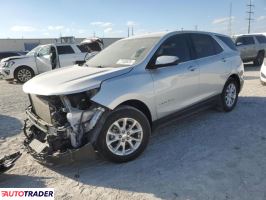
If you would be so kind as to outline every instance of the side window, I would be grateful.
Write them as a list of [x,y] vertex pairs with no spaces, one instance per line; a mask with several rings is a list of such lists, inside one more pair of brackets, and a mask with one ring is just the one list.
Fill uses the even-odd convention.
[[57,46],[57,51],[59,55],[68,54],[74,54],[75,53],[71,46],[69,45],[64,45],[62,46]]
[[38,53],[39,56],[43,56],[51,54],[50,53],[50,46],[45,46],[41,47],[41,48]]
[[216,35],[220,40],[223,40],[221,41],[225,44],[231,49],[235,51],[237,51],[237,49],[235,45],[232,40],[233,39],[231,39],[228,37],[224,36]]
[[191,38],[194,45],[195,51],[197,58],[201,58],[215,55],[223,51],[219,44],[209,35],[203,34],[191,34]]
[[190,52],[187,41],[186,36],[182,34],[178,34],[180,35],[173,36],[167,39],[162,44],[159,48],[156,53],[156,58],[160,56],[176,56],[178,57],[180,62],[184,62],[190,60]]
[[77,48],[83,53],[88,53],[89,52],[84,45],[77,45]]
[[247,45],[255,44],[254,38],[251,36],[249,37],[244,37],[244,44]]
[[266,43],[266,37],[261,35],[257,36],[256,35],[256,39],[257,39],[259,43]]

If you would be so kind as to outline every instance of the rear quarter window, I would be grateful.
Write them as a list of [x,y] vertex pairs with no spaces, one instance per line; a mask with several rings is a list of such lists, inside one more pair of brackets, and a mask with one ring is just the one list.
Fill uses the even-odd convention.
[[259,43],[266,43],[266,37],[262,35],[260,36],[256,36],[256,40],[257,39]]
[[232,50],[237,51],[237,49],[234,43],[231,38],[225,36],[215,35],[225,44]]
[[212,36],[205,34],[200,34],[194,33],[196,34],[191,34],[191,37],[194,47],[197,58],[202,58],[210,56],[216,55],[222,52],[223,50],[222,48]]

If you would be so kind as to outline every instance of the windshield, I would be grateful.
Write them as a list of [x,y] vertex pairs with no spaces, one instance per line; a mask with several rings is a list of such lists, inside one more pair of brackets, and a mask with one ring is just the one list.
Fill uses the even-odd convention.
[[41,46],[38,46],[36,47],[27,53],[26,55],[31,56],[33,55],[40,50]]
[[86,62],[86,65],[90,67],[112,67],[112,68],[116,67],[131,66],[131,65],[140,63],[147,55],[147,54],[155,44],[159,41],[160,37],[151,37],[149,38],[141,38],[131,39],[121,40],[116,42],[105,49],[92,58]]

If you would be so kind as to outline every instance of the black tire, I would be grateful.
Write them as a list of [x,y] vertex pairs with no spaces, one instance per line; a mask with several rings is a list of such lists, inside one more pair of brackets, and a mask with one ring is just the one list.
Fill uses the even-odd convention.
[[266,86],[266,82],[262,81],[261,80],[261,84],[264,86]]
[[[30,67],[24,66],[20,66],[22,67],[17,68],[14,73],[14,76],[16,80],[20,83],[24,83],[28,81],[29,80],[34,77],[34,73],[32,69]],[[22,75],[25,74],[25,76]]]
[[[101,130],[96,142],[96,147],[100,154],[105,158],[110,161],[118,163],[127,162],[132,160],[136,158],[144,151],[147,146],[150,136],[151,132],[151,128],[149,122],[147,118],[142,112],[135,108],[130,106],[121,106],[116,109],[109,114]],[[128,118],[136,120],[141,127],[142,129],[142,138],[139,143],[139,146],[131,153],[127,155],[118,155],[112,152],[108,146],[107,143],[107,137],[111,137],[107,135],[109,128],[113,127],[113,123],[123,118]],[[123,149],[123,145],[119,146],[124,142],[122,140],[122,143],[120,138],[116,147],[118,146],[122,147]],[[122,133],[120,132],[118,136],[122,138]],[[129,148],[129,143],[127,143],[127,141],[124,141],[125,146],[126,142]],[[123,133],[126,134],[126,132]],[[119,130],[121,129],[116,129]],[[131,143],[132,145],[132,140]]]
[[[230,77],[225,84],[224,88],[223,89],[221,96],[220,94],[219,104],[219,108],[221,111],[228,112],[232,111],[236,105],[238,100],[239,88],[240,87],[237,80],[231,77]],[[235,99],[234,100],[232,104],[228,104],[227,101],[227,89],[228,91],[231,84],[235,87],[236,91]]]
[[254,65],[259,66],[261,66],[263,63],[265,54],[263,53],[265,52],[260,51],[257,56],[255,60],[254,61]]

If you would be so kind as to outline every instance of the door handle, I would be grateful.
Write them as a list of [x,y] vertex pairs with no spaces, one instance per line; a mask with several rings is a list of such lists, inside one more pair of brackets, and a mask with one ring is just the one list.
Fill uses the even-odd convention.
[[197,68],[194,66],[189,66],[188,69],[190,71],[195,71]]

